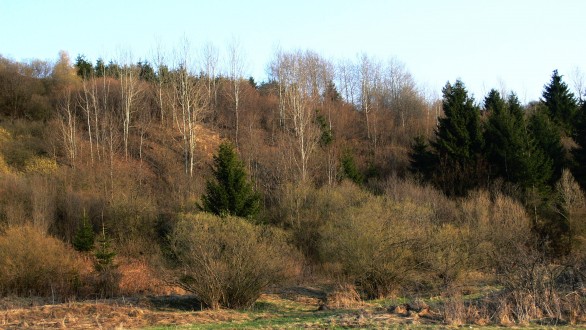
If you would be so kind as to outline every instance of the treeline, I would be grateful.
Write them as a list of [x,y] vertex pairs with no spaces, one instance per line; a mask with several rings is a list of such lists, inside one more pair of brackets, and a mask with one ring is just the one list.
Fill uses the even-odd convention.
[[[521,322],[546,316],[577,322],[584,319],[585,240],[584,159],[586,109],[580,98],[573,95],[556,70],[545,86],[542,99],[523,106],[514,94],[502,95],[493,89],[479,105],[459,80],[445,85],[441,101],[428,98],[403,65],[395,60],[383,62],[366,55],[334,63],[311,51],[277,51],[268,66],[269,80],[259,83],[245,75],[243,54],[234,44],[229,48],[226,66],[220,65],[218,49],[207,44],[197,57],[184,43],[171,59],[158,53],[152,61],[135,61],[129,53],[112,60],[89,60],[81,54],[73,61],[63,52],[55,64],[35,60],[23,64],[0,57],[0,263],[19,266],[0,276],[0,294],[48,293],[47,287],[61,287],[63,295],[114,295],[127,292],[118,285],[122,275],[115,265],[120,256],[146,260],[160,277],[196,294],[208,307],[250,307],[265,287],[309,273],[324,280],[335,278],[342,287],[357,291],[364,299],[393,296],[445,295],[452,305],[446,305],[445,320],[471,322],[480,315],[489,322],[504,323],[505,319]],[[46,276],[36,277],[23,271],[28,261],[43,257],[44,245],[66,257],[66,265],[36,269]],[[489,284],[501,288],[497,294],[463,308],[462,293]],[[94,269],[77,282],[79,268],[72,245],[95,262]],[[30,239],[40,243],[15,262],[19,249],[8,249]]]
[[566,208],[559,206],[564,201],[555,191],[555,184],[561,179],[564,169],[570,169],[582,187],[586,184],[583,174],[586,163],[582,162],[584,155],[584,131],[586,107],[574,97],[558,72],[554,71],[550,81],[544,88],[542,99],[523,108],[514,92],[504,98],[494,89],[485,97],[482,108],[474,103],[461,81],[444,86],[443,103],[444,117],[440,118],[434,137],[429,141],[422,137],[415,138],[411,153],[411,170],[425,182],[431,182],[449,196],[466,196],[469,191],[499,185],[512,196],[523,202],[528,208],[535,210],[535,230],[559,253],[566,253],[569,247],[570,226]]

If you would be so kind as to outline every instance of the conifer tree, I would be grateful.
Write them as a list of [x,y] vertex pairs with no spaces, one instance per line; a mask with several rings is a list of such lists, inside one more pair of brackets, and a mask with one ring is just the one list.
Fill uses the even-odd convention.
[[92,250],[94,246],[95,235],[90,221],[88,217],[84,212],[81,222],[80,226],[76,232],[75,236],[73,240],[73,245],[76,251],[85,252]]
[[537,188],[541,191],[552,175],[552,162],[537,145],[533,137],[529,134],[522,108],[515,94],[511,94],[505,102],[496,90],[492,90],[485,99],[485,108],[489,113],[489,117],[484,134],[485,138],[485,153],[490,165],[492,176],[499,176],[510,182],[517,184],[524,188]]
[[206,188],[206,192],[202,197],[202,203],[199,207],[201,210],[221,216],[253,217],[258,214],[260,207],[260,196],[254,190],[247,178],[243,163],[239,160],[232,144],[225,142],[219,146],[218,154],[214,156],[214,163],[212,168],[214,179],[207,182]]
[[358,185],[361,185],[364,181],[364,175],[360,171],[357,166],[354,158],[350,152],[346,150],[343,154],[340,160],[342,167],[342,174],[343,178],[347,178],[349,179]]
[[574,124],[574,120],[578,109],[578,105],[573,93],[571,93],[566,83],[562,81],[562,76],[559,75],[557,70],[554,69],[550,83],[544,87],[542,102],[547,108],[549,111],[548,113],[551,119],[566,133],[571,133]]
[[430,147],[426,140],[423,136],[420,135],[415,137],[413,142],[411,146],[411,150],[409,154],[409,163],[410,161],[409,171],[417,176],[425,182],[429,181],[432,177],[433,171],[437,163],[436,157],[430,149]]
[[445,117],[439,119],[439,125],[436,131],[436,139],[432,144],[433,149],[438,158],[440,173],[435,172],[436,183],[448,194],[462,195],[479,184],[479,178],[483,175],[479,169],[481,151],[483,142],[478,108],[474,103],[473,98],[469,97],[464,84],[459,80],[453,85],[447,83],[443,90],[443,108]]
[[561,143],[560,129],[555,124],[548,116],[543,109],[539,109],[530,117],[528,126],[532,137],[534,139],[537,146],[543,153],[545,158],[549,159],[551,161],[553,168],[552,174],[548,182],[552,186],[561,176],[562,171],[566,164],[566,158],[565,151]]
[[582,189],[586,189],[586,103],[583,103],[577,116],[576,123],[576,127],[574,135],[574,140],[578,146],[576,148],[572,149],[573,161],[572,171],[575,178],[582,188]]

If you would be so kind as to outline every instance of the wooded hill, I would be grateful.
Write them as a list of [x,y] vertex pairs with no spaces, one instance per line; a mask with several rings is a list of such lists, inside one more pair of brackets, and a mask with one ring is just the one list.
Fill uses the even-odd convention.
[[[284,279],[298,278],[307,270],[351,284],[365,298],[432,292],[455,295],[464,287],[489,282],[504,288],[499,299],[509,304],[532,304],[534,313],[512,315],[517,321],[544,315],[577,321],[584,315],[583,285],[586,263],[584,256],[584,196],[580,187],[585,185],[586,108],[580,95],[574,96],[556,70],[545,84],[541,100],[522,105],[514,93],[503,95],[494,89],[482,100],[472,99],[462,81],[445,84],[441,101],[426,97],[404,66],[396,60],[385,62],[364,55],[355,60],[332,63],[313,51],[278,51],[268,65],[269,80],[261,83],[244,76],[243,63],[234,49],[226,69],[220,71],[217,50],[207,47],[198,63],[186,48],[167,63],[160,54],[155,61],[133,61],[129,54],[110,61],[86,59],[82,54],[72,61],[64,51],[55,63],[35,60],[21,63],[0,56],[0,225],[5,236],[0,241],[0,267],[15,263],[6,247],[29,235],[39,235],[66,249],[86,247],[96,264],[92,285],[64,286],[63,296],[93,292],[117,294],[116,256],[148,259],[162,275],[195,294],[209,307],[244,307],[252,305],[261,290]],[[19,273],[23,266],[0,276],[1,294],[42,294],[57,272],[27,283]],[[575,301],[561,298],[568,290],[579,294]],[[233,270],[248,281],[245,285],[229,271]],[[229,291],[242,284],[247,290]],[[73,260],[69,271],[78,271]],[[271,277],[261,270],[271,269]]]

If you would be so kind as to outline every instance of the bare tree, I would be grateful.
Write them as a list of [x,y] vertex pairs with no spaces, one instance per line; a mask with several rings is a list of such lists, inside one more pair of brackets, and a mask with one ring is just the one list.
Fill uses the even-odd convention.
[[129,134],[131,126],[132,115],[136,111],[134,104],[141,92],[138,74],[138,69],[132,62],[132,57],[130,53],[126,53],[123,57],[123,61],[119,64],[119,76],[121,92],[121,107],[123,119],[123,138],[125,159],[128,159],[128,148]]
[[68,89],[59,102],[57,108],[60,120],[61,135],[63,140],[63,146],[68,159],[69,159],[71,166],[75,166],[77,151],[77,142],[76,135],[77,131],[76,126],[76,108],[72,102],[72,93],[70,89]]
[[586,78],[584,72],[578,67],[576,67],[573,71],[571,75],[571,78],[574,86],[574,90],[577,95],[580,102],[581,103],[584,101],[583,98],[586,94]]
[[354,105],[358,104],[357,103],[355,97],[356,97],[358,82],[357,72],[356,65],[350,60],[346,59],[339,62],[337,68],[337,76],[338,85],[343,96],[345,101]]
[[305,182],[308,178],[309,161],[313,152],[319,141],[320,134],[316,119],[316,106],[321,103],[327,82],[325,77],[323,67],[332,67],[317,54],[309,51],[304,52],[299,51],[288,53],[278,52],[274,61],[271,66],[271,72],[273,79],[278,80],[280,92],[280,105],[283,117],[284,127],[292,136],[289,158],[298,170],[300,181]]
[[201,60],[203,67],[203,75],[205,80],[207,92],[207,97],[208,109],[213,115],[215,121],[217,118],[217,104],[218,90],[219,86],[217,80],[218,71],[219,52],[216,46],[213,43],[209,42],[203,46],[201,54]]
[[164,96],[165,94],[164,89],[166,85],[168,77],[168,69],[165,62],[165,56],[161,48],[160,42],[156,47],[155,53],[153,57],[153,62],[155,66],[157,77],[155,81],[155,91],[157,99],[160,115],[160,121],[163,126],[165,122],[165,109]]
[[180,48],[176,55],[177,64],[172,75],[172,105],[175,121],[175,125],[182,135],[185,167],[185,171],[191,178],[193,174],[195,160],[196,136],[197,125],[206,106],[205,101],[204,90],[200,84],[201,80],[196,79],[191,72],[193,66],[189,56],[190,52],[188,40],[184,40],[180,46]]
[[228,72],[231,84],[231,95],[230,95],[234,105],[235,123],[235,143],[238,147],[240,102],[241,94],[241,85],[244,73],[245,61],[243,51],[239,42],[237,39],[233,39],[228,46]]

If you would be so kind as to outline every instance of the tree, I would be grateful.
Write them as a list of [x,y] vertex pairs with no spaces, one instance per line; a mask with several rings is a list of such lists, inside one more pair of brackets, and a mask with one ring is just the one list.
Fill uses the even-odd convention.
[[566,165],[566,158],[565,151],[561,143],[560,130],[548,116],[544,109],[537,109],[537,111],[530,117],[528,127],[532,137],[535,141],[538,148],[541,149],[545,157],[551,161],[553,166],[553,171],[550,179],[548,183],[552,185],[560,178],[563,169]]
[[94,70],[93,66],[92,66],[91,62],[87,61],[85,57],[86,56],[79,54],[76,59],[75,66],[77,70],[76,72],[78,76],[84,79],[88,79],[93,76]]
[[583,103],[579,112],[578,113],[576,121],[576,127],[574,135],[574,140],[578,146],[571,150],[573,157],[573,161],[572,171],[574,176],[583,189],[586,189],[586,103]]
[[73,245],[76,251],[81,251],[85,252],[87,251],[91,251],[94,247],[95,233],[94,235],[93,227],[90,222],[88,217],[85,212],[81,220],[81,224],[77,231],[73,240]]
[[193,177],[194,173],[197,129],[203,113],[207,106],[205,102],[203,83],[200,79],[196,79],[192,74],[194,65],[190,57],[190,48],[188,40],[182,40],[177,56],[178,67],[170,74],[170,85],[171,95],[168,97],[171,101],[172,116],[176,127],[182,135],[185,170],[185,172],[189,177]]
[[420,177],[423,181],[428,181],[431,179],[437,160],[434,153],[429,149],[429,145],[426,140],[423,136],[420,135],[415,137],[413,142],[411,146],[411,150],[409,154],[409,163],[410,161],[409,170],[410,172]]
[[238,40],[234,39],[229,45],[228,50],[228,58],[229,76],[231,84],[231,92],[230,97],[234,103],[235,125],[235,142],[237,146],[239,143],[239,122],[240,110],[241,88],[241,84],[243,77],[245,62],[244,55]]
[[343,153],[340,161],[342,166],[342,172],[343,178],[347,178],[353,182],[358,185],[362,184],[364,180],[364,175],[360,171],[357,166],[354,158],[352,154],[348,151]]
[[542,102],[547,108],[549,110],[548,114],[553,121],[567,133],[571,133],[574,124],[573,124],[578,108],[577,102],[573,93],[571,93],[566,83],[562,81],[562,76],[559,75],[557,70],[554,69],[550,83],[544,87]]
[[526,188],[536,187],[541,189],[552,176],[552,162],[537,145],[535,141],[528,131],[522,108],[515,94],[511,94],[506,102],[494,88],[485,99],[485,110],[489,112],[489,117],[484,134],[485,145],[484,151],[491,168],[491,176],[497,176]]
[[290,146],[284,150],[292,153],[287,157],[292,160],[292,164],[298,171],[298,181],[307,181],[309,177],[310,161],[314,152],[320,141],[321,134],[320,128],[316,123],[316,109],[321,103],[329,77],[330,64],[316,53],[309,51],[304,52],[299,51],[291,53],[277,53],[277,57],[271,65],[271,77],[278,82],[279,92],[279,123],[289,134]]
[[436,140],[431,144],[438,158],[441,173],[436,173],[437,182],[444,191],[449,194],[463,195],[470,189],[478,185],[479,179],[482,174],[478,169],[480,162],[479,156],[481,151],[483,142],[479,116],[479,109],[474,103],[473,98],[469,97],[464,84],[459,80],[453,85],[448,82],[443,90],[443,109],[445,117],[439,119],[439,125],[435,132]]
[[247,178],[247,173],[245,172],[244,165],[238,158],[233,145],[224,141],[219,147],[218,154],[214,156],[214,164],[212,168],[214,179],[207,182],[206,188],[206,192],[202,197],[202,204],[198,206],[201,210],[221,216],[233,216],[249,218],[256,216],[260,209],[260,196],[254,190]]

